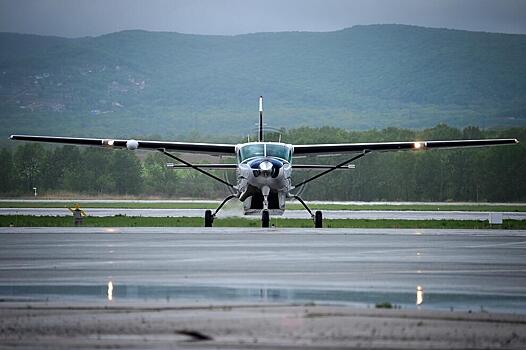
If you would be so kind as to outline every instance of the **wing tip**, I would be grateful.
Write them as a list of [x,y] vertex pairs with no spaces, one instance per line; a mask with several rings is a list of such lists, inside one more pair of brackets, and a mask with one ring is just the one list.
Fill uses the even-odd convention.
[[12,140],[16,139],[16,135],[11,135],[10,134],[9,139]]
[[519,140],[515,138],[514,140],[515,144],[518,144],[519,142]]

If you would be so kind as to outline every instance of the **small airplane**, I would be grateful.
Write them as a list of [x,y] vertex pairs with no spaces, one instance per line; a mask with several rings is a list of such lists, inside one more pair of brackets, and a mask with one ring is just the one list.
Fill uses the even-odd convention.
[[[281,215],[284,211],[287,198],[297,199],[309,213],[317,229],[322,227],[323,219],[321,210],[313,213],[301,197],[292,191],[337,169],[351,169],[355,166],[352,162],[372,152],[411,150],[418,151],[433,149],[475,147],[516,144],[518,139],[493,139],[430,141],[324,144],[312,144],[294,145],[281,142],[264,142],[263,117],[263,96],[259,97],[259,122],[257,142],[250,142],[238,144],[224,144],[177,142],[87,138],[21,135],[11,135],[10,139],[17,140],[118,148],[133,150],[141,149],[159,151],[178,162],[167,165],[174,168],[192,168],[230,187],[231,194],[223,200],[214,212],[206,209],[204,219],[204,227],[211,227],[219,211],[229,200],[236,198],[243,203],[244,215],[261,215],[261,227],[270,227],[270,214]],[[175,151],[183,153],[196,153],[220,156],[234,156],[237,160],[237,164],[193,164],[168,151]],[[293,158],[301,156],[340,155],[349,154],[349,158],[335,165],[313,164],[293,164]],[[206,170],[207,169],[235,169],[237,174],[237,183],[234,185]],[[323,171],[298,183],[292,183],[292,169],[314,169]]]

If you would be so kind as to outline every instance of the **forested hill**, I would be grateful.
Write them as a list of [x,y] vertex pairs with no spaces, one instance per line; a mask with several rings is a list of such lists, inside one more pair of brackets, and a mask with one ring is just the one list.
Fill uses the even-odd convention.
[[164,137],[187,138],[197,132],[210,135],[242,135],[252,131],[257,120],[257,97],[264,94],[266,100],[266,121],[272,127],[337,126],[349,129],[367,129],[394,126],[416,128],[431,127],[441,122],[454,126],[525,126],[526,119],[526,35],[497,34],[396,25],[371,25],[323,33],[301,32],[262,33],[233,36],[210,36],[160,32],[126,31],[101,36],[75,39],[6,33],[0,33],[0,137],[15,133],[60,134],[82,136],[132,136],[157,135]]

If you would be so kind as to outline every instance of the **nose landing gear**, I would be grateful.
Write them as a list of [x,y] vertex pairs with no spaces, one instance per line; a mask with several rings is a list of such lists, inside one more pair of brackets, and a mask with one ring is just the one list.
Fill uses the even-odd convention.
[[268,209],[264,209],[262,212],[261,227],[264,228],[269,228],[270,224],[270,215]]
[[268,228],[270,224],[270,215],[268,207],[269,207],[268,197],[270,192],[270,187],[268,186],[263,186],[261,190],[263,195],[263,206],[261,222],[261,227],[264,228]]

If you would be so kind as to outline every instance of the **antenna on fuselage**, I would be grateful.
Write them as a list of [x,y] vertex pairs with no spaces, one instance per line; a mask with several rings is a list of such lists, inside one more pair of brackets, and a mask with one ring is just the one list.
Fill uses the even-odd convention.
[[259,125],[258,142],[263,142],[263,96],[260,96],[259,101]]

